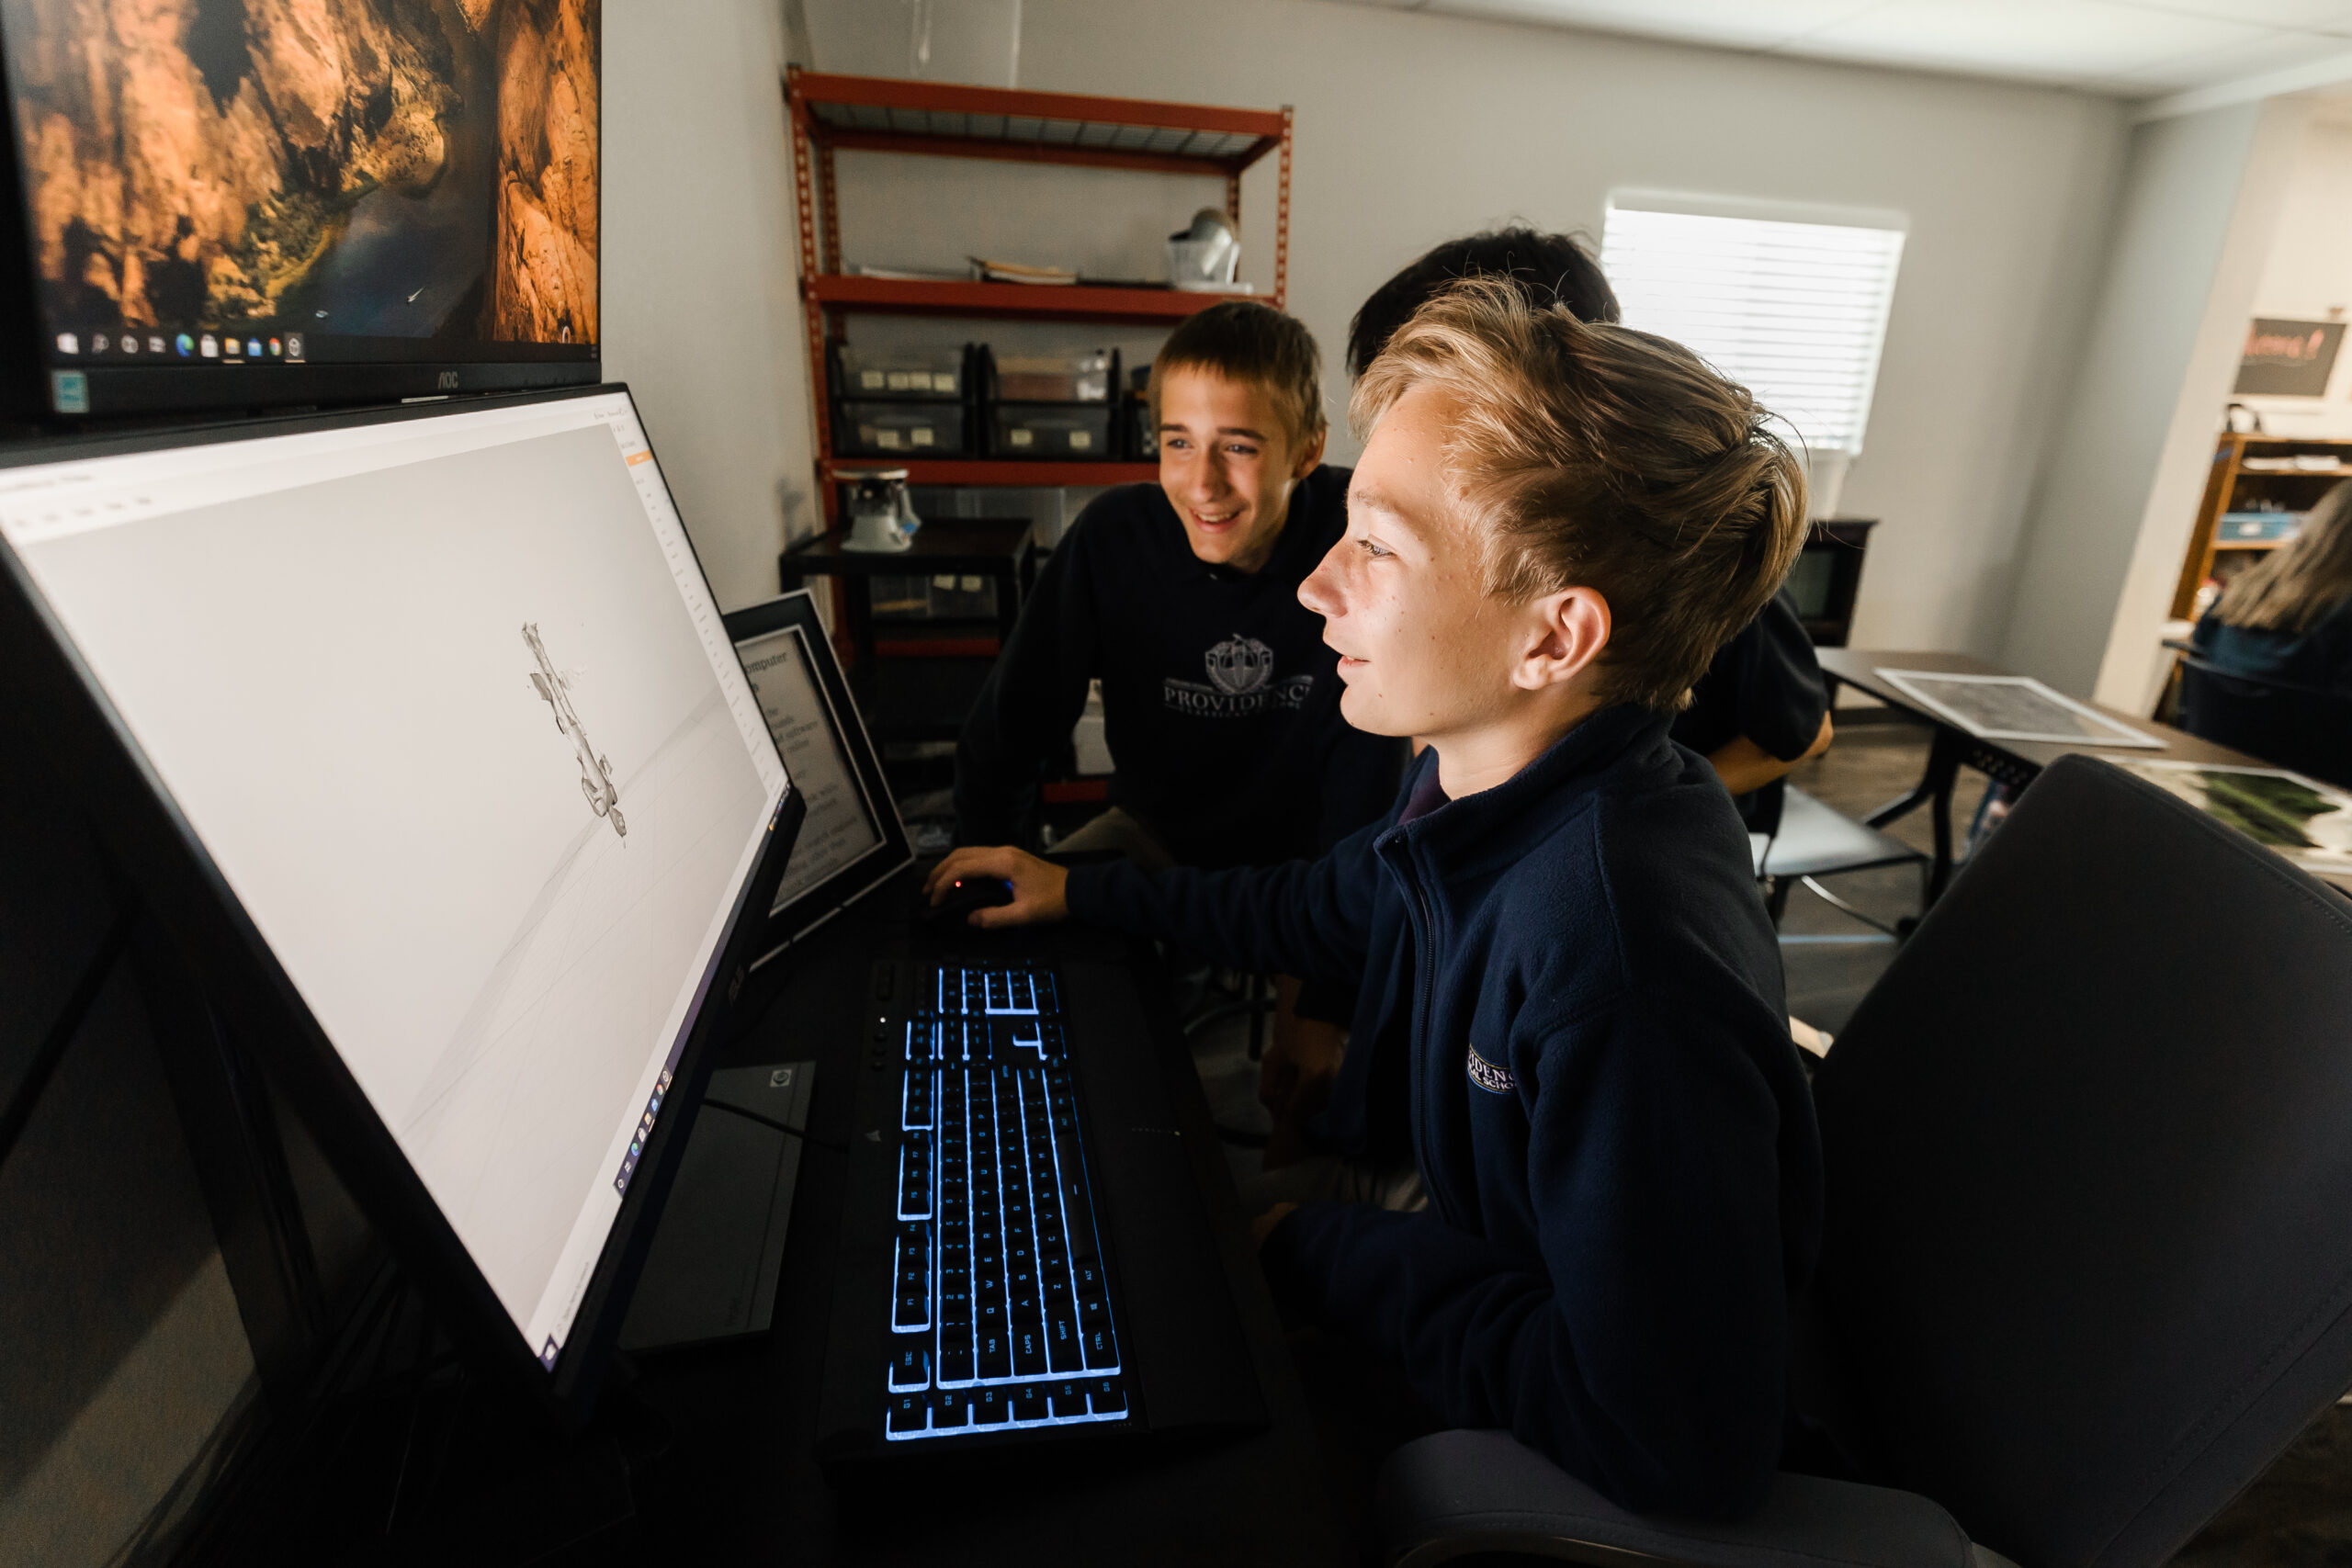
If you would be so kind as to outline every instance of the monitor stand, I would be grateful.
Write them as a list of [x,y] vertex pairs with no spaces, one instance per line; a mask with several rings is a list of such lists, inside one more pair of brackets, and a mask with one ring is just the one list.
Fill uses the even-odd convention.
[[805,1130],[810,1101],[813,1063],[800,1062],[712,1071],[692,1136],[665,1205],[618,1342],[623,1351],[644,1352],[732,1339],[763,1333],[770,1327],[803,1140],[769,1123]]

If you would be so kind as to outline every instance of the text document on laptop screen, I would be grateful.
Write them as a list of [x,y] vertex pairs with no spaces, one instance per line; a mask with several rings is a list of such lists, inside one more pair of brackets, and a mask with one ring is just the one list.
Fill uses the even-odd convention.
[[885,845],[878,813],[852,763],[845,739],[846,726],[856,718],[835,712],[825,694],[816,669],[817,655],[797,626],[738,643],[738,653],[770,729],[802,795],[807,812],[770,911],[778,915],[805,895]]
[[726,929],[786,788],[786,775],[626,393],[601,391],[560,400],[0,470],[0,527],[166,788],[535,1353],[551,1369],[602,1252]]

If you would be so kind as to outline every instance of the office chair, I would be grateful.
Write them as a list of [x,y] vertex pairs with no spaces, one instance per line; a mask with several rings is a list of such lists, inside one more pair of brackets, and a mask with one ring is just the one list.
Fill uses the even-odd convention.
[[2327,691],[2230,672],[2191,652],[2181,655],[2177,727],[2201,738],[2342,787],[2352,788],[2352,701]]
[[2165,1561],[2352,1382],[2352,904],[2251,840],[2110,764],[2071,755],[2047,768],[1918,927],[1842,1032],[1815,1079],[1827,1179],[1824,1253],[1798,1331],[1801,1398],[1867,1483],[1783,1472],[1758,1517],[1730,1525],[1634,1517],[1500,1431],[1442,1432],[1399,1448],[1383,1470],[1384,1528],[1400,1568],[1464,1557],[1740,1568],[2148,1568]]
[[1777,828],[1760,859],[1757,872],[1765,885],[1767,909],[1776,929],[1780,925],[1792,885],[1801,881],[1832,907],[1893,937],[1897,931],[1849,904],[1819,883],[1818,877],[1896,864],[1916,863],[1922,869],[1921,900],[1924,907],[1928,856],[1892,836],[1848,818],[1784,781]]

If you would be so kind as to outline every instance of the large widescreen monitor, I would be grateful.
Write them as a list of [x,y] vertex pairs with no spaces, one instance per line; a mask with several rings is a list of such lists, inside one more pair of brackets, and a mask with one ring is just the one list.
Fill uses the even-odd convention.
[[625,389],[605,388],[450,407],[249,423],[192,436],[83,442],[0,456],[0,700],[40,709],[50,744],[115,754],[77,764],[86,778],[129,777],[152,810],[93,786],[93,808],[122,819],[116,840],[237,1015],[288,1077],[345,1177],[415,1264],[556,1389],[577,1386],[574,1344],[611,1334],[684,1118],[672,1109],[699,1089],[699,1045],[757,946],[800,806]]
[[348,0],[306,6],[219,0],[130,7],[87,0],[0,0],[0,50],[10,130],[0,164],[0,245],[8,247],[10,360],[29,356],[16,400],[58,415],[382,401],[447,392],[594,383],[599,376],[600,0]]

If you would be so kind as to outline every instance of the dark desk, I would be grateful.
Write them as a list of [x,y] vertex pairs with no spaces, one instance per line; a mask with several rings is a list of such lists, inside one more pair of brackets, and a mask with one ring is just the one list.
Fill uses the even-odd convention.
[[[747,1344],[644,1359],[634,1392],[668,1418],[674,1445],[637,1502],[642,1538],[661,1562],[747,1563],[1338,1563],[1346,1556],[1322,1487],[1314,1429],[1262,1281],[1196,1076],[1166,1003],[1156,961],[1139,964],[1155,1037],[1133,1044],[1159,1054],[1202,1194],[1216,1224],[1273,1425],[1260,1434],[1188,1446],[1057,1443],[1020,1447],[978,1467],[877,1471],[869,1483],[836,1490],[811,1458],[842,1189],[842,1159],[812,1143],[805,1151],[772,1336]],[[905,876],[814,934],[784,960],[772,999],[723,1049],[722,1066],[807,1058],[818,1062],[811,1134],[835,1144],[854,1135],[850,1090],[868,959],[904,932],[913,889]],[[1119,956],[1123,941],[1079,927],[1022,932],[925,931],[961,952]]]
[[[1031,548],[1032,524],[1024,520],[952,520],[924,524],[908,551],[888,553],[847,550],[845,532],[826,533],[783,553],[779,558],[780,586],[788,592],[812,575],[842,579],[846,626],[853,656],[848,660],[848,682],[871,734],[883,742],[956,739],[1004,640],[1009,637],[1019,610],[1022,570]],[[908,622],[903,629],[924,647],[923,653],[878,657],[870,581],[876,575],[924,577],[949,574],[984,577],[995,585],[994,626],[964,624],[961,636],[940,636],[949,628]]]
[[847,589],[848,630],[860,665],[876,657],[869,581],[875,576],[974,575],[989,579],[996,586],[996,633],[999,639],[1009,637],[1018,612],[1021,568],[1030,547],[1032,525],[1025,520],[951,520],[923,524],[908,550],[898,552],[856,551],[845,548],[845,531],[822,534],[784,552],[779,558],[780,585],[788,592],[810,575],[841,577]]
[[1876,674],[1879,668],[1965,674],[2006,675],[2013,672],[1966,654],[1820,648],[1817,660],[1832,685],[1848,684],[1935,727],[1927,766],[1917,786],[1864,818],[1870,827],[1882,827],[1925,804],[1931,807],[1934,851],[1926,901],[1932,904],[1947,885],[1953,868],[1951,806],[1958,771],[1963,763],[2020,789],[2060,756],[2079,752],[2112,760],[2141,757],[2264,768],[2270,764],[2143,717],[2092,703],[2097,711],[2166,743],[2163,751],[2079,743],[1989,739],[1979,737],[1927,708]]

